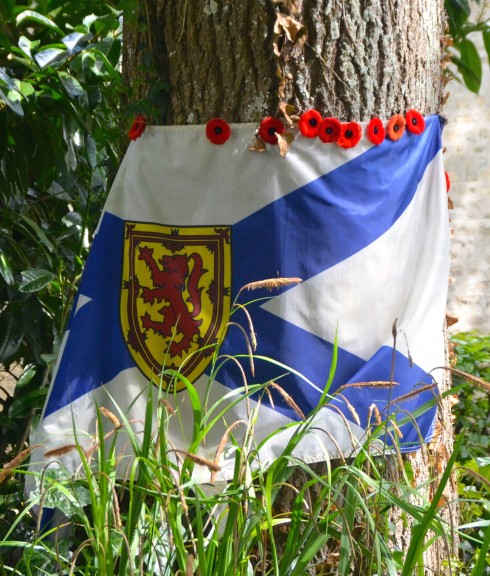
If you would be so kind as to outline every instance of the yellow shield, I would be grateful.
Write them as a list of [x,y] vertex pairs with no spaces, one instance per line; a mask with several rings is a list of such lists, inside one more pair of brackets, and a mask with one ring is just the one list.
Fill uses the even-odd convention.
[[[173,227],[137,222],[126,222],[125,229],[123,276],[120,304],[120,314],[123,333],[130,352],[140,370],[151,380],[168,388],[170,379],[162,375],[162,370],[169,368],[178,370],[191,382],[196,380],[204,371],[211,359],[213,348],[208,346],[216,342],[223,333],[229,318],[230,306],[231,264],[230,227]],[[175,383],[176,390],[185,389],[184,385],[179,381]]]

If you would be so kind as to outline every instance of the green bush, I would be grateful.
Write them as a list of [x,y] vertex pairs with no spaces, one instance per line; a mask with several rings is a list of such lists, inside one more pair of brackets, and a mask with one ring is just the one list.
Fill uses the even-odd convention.
[[[459,402],[454,407],[456,437],[461,443],[458,466],[458,491],[461,509],[460,528],[465,536],[461,544],[464,564],[472,569],[474,574],[490,575],[490,557],[488,553],[490,542],[490,445],[489,437],[490,429],[490,399],[488,391],[462,375],[454,373],[453,382],[458,391]],[[490,335],[485,335],[475,331],[453,335],[452,339],[456,360],[455,369],[490,383]]]
[[118,165],[121,133],[117,120],[121,82],[118,68],[121,50],[121,13],[105,2],[69,0],[46,0],[25,5],[11,0],[3,0],[0,5],[0,364],[8,371],[19,362],[24,369],[15,389],[15,396],[5,401],[0,418],[1,433],[0,462],[7,445],[23,447],[30,415],[43,404],[50,370],[63,334],[94,229],[102,209],[108,188]]

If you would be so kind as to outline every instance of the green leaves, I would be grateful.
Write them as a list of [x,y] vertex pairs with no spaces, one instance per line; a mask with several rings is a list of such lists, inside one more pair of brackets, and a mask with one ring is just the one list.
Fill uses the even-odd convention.
[[20,101],[22,97],[18,88],[19,82],[9,77],[9,76],[5,71],[0,68],[0,97],[7,106],[15,113],[23,117],[24,112]]
[[33,10],[25,10],[16,16],[16,25],[19,26],[28,22],[32,22],[51,29],[58,33],[58,34],[63,35],[63,31],[57,26],[55,22],[43,15]]
[[22,324],[16,319],[14,315],[5,312],[0,315],[0,363],[7,364],[11,358],[13,358],[21,346],[24,335]]
[[15,388],[14,397],[4,401],[3,419],[9,415],[9,424],[2,423],[2,438],[0,449],[9,443],[13,448],[22,439],[33,409],[41,406],[44,400],[49,366],[54,360],[61,341],[92,236],[119,158],[118,146],[121,141],[117,120],[120,81],[118,67],[121,50],[121,32],[120,13],[106,3],[93,0],[45,0],[20,2],[0,0],[0,363],[6,367],[19,363],[30,366],[30,376]]
[[445,0],[445,7],[448,17],[450,35],[453,40],[453,48],[447,50],[453,63],[456,67],[459,76],[453,70],[449,69],[449,73],[464,83],[469,90],[475,93],[479,92],[482,79],[482,64],[480,55],[476,46],[470,36],[472,34],[481,33],[487,54],[490,61],[490,26],[487,20],[483,20],[483,10],[476,22],[470,22],[471,10],[468,0]]
[[52,280],[56,279],[56,275],[48,270],[40,269],[30,269],[22,272],[22,280],[19,286],[19,290],[25,293],[36,292],[42,289],[46,286],[50,284]]
[[473,93],[478,93],[481,85],[482,77],[482,63],[476,46],[469,39],[464,39],[454,46],[460,50],[460,57],[454,56],[453,55],[452,60],[456,65],[463,78],[465,84]]

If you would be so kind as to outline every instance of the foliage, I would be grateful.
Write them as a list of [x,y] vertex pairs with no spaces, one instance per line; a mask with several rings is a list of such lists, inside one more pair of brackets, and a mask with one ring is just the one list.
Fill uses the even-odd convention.
[[[488,394],[457,373],[453,377],[455,386],[459,388],[458,397],[459,401],[453,409],[455,416],[455,433],[461,444],[458,467],[458,490],[461,506],[461,528],[467,537],[462,543],[463,554],[467,564],[475,570],[481,562],[481,571],[476,574],[490,574],[490,557],[488,540],[490,540],[490,459],[488,455],[490,451],[490,399]],[[454,335],[452,341],[456,358],[456,369],[490,382],[490,336],[471,331]],[[480,546],[483,541],[487,542],[486,550]]]
[[[475,93],[479,93],[482,77],[482,62],[477,48],[470,37],[474,33],[481,33],[487,54],[490,60],[490,22],[484,19],[484,13],[486,9],[486,0],[477,0],[473,3],[468,0],[445,0],[445,7],[448,18],[449,33],[452,39],[452,48],[449,52],[452,63],[456,66],[458,74],[450,69],[451,75],[460,81],[462,80],[468,89]],[[471,20],[472,5],[482,7],[475,22]]]
[[72,300],[108,186],[118,163],[118,148],[122,137],[115,121],[121,84],[118,68],[121,49],[120,12],[105,2],[66,0],[46,0],[24,4],[11,0],[1,0],[0,10],[0,363],[7,369],[21,361],[24,370],[16,386],[15,397],[6,402],[0,421],[4,446],[0,446],[0,455],[8,443],[15,447],[17,440],[22,444],[29,415],[43,403],[49,371],[64,332]]
[[[458,396],[458,402],[453,409],[455,417],[455,432],[457,436],[464,436],[465,440],[461,449],[460,457],[462,461],[488,456],[490,449],[490,400],[489,396],[473,384],[457,374],[453,376],[453,384],[459,388]],[[454,367],[464,372],[490,382],[490,335],[483,335],[476,331],[456,334],[451,338],[454,348],[457,363]]]

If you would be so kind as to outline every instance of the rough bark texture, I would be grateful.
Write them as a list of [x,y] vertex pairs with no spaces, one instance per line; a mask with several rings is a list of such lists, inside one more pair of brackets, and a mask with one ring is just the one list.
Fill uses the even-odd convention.
[[[127,84],[133,88],[132,101],[144,98],[149,86],[157,80],[168,86],[168,98],[151,119],[153,123],[174,124],[203,124],[216,115],[230,122],[258,122],[265,116],[278,114],[282,102],[291,105],[299,112],[314,107],[324,115],[333,115],[342,120],[366,120],[375,115],[385,119],[413,107],[425,114],[438,113],[441,99],[441,38],[444,26],[442,0],[265,0],[183,0],[175,3],[162,0],[142,0],[136,12],[125,24],[124,72]],[[430,490],[432,494],[452,450],[452,428],[449,401],[444,401],[441,406],[437,439],[426,449],[407,456],[415,472],[414,483],[419,485],[434,477]],[[438,543],[427,552],[427,574],[444,574],[441,562],[448,556],[443,543]],[[393,535],[393,544],[406,551],[411,532],[395,511],[391,517],[397,529]],[[449,486],[446,492],[448,503],[455,498],[455,486]],[[284,494],[283,505],[288,507],[288,496]],[[457,510],[453,507],[451,513],[455,521]]]
[[[156,78],[170,83],[170,103],[161,122],[173,124],[204,123],[210,118],[218,115],[229,121],[240,122],[258,121],[265,115],[276,113],[281,98],[301,111],[312,107],[343,119],[365,120],[375,115],[385,118],[412,107],[427,114],[438,111],[441,93],[440,71],[442,20],[441,0],[354,0],[347,2],[336,0],[313,0],[274,2],[270,0],[199,0],[175,2],[152,0],[141,4],[141,12],[136,15],[137,25],[130,25],[126,35],[124,71],[129,84],[134,86],[135,79]],[[275,26],[278,13],[291,17],[301,25],[294,42],[287,38],[287,33]],[[274,41],[282,51],[279,57],[272,52]],[[140,97],[145,89],[144,83],[136,87]]]

